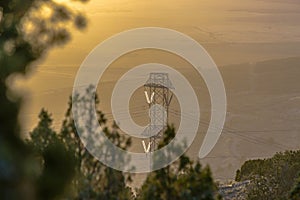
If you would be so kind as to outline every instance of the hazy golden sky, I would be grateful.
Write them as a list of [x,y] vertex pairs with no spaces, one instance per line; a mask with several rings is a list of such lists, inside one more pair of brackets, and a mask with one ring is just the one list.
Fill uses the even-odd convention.
[[145,0],[91,0],[89,3],[74,7],[85,13],[89,20],[89,24],[88,28],[84,33],[74,32],[73,41],[61,50],[52,51],[44,65],[78,65],[93,47],[105,39],[115,34],[125,30],[139,27],[152,26],[157,26],[169,28],[177,30],[189,35],[201,43],[230,43],[253,42],[279,42],[296,41],[300,42],[300,3],[296,0],[226,0],[222,1],[216,0],[187,0],[183,1],[167,0],[155,0],[151,1]]
[[[51,51],[33,72],[24,80],[18,82],[29,90],[28,105],[22,115],[26,122],[27,129],[33,126],[41,107],[45,107],[54,113],[54,118],[60,118],[65,110],[66,102],[71,91],[76,72],[82,61],[95,46],[112,35],[129,29],[148,26],[156,26],[174,29],[190,36],[202,44],[212,56],[218,66],[278,58],[300,55],[300,4],[298,0],[197,0],[152,0],[92,0],[85,4],[68,4],[72,7],[85,13],[89,21],[87,29],[83,32],[73,31],[73,38],[66,46],[57,48]],[[57,0],[67,4],[69,0]]]

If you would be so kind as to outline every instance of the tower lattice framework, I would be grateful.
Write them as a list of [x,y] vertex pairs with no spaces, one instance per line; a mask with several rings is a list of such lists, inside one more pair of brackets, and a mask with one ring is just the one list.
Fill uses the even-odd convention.
[[172,84],[169,78],[168,73],[150,73],[149,78],[144,85],[144,91],[148,94],[149,98],[148,104],[149,106],[149,112],[151,120],[150,119],[149,130],[150,132],[154,130],[161,130],[157,134],[150,137],[150,152],[155,151],[158,147],[161,138],[167,127],[168,122],[169,108],[173,95],[171,91],[173,89],[175,89]]

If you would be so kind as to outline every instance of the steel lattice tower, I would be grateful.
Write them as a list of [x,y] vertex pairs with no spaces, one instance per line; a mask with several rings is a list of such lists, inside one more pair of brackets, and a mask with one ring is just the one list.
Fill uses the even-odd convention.
[[144,85],[145,95],[146,93],[147,100],[149,107],[149,112],[151,120],[150,122],[149,131],[155,130],[159,129],[160,131],[155,135],[150,137],[150,152],[155,151],[158,147],[159,141],[167,127],[168,121],[168,112],[169,106],[173,96],[171,89],[175,89],[174,88],[168,76],[168,73],[150,73],[149,78]]

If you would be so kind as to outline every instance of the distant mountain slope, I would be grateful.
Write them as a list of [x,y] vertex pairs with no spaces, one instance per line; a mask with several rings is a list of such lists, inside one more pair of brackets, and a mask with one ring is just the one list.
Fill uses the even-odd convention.
[[237,172],[236,177],[236,181],[246,180],[250,180],[251,184],[247,188],[247,192],[250,199],[288,199],[293,188],[300,174],[300,150],[298,151],[287,151],[283,153],[276,153],[272,158],[264,159],[259,159],[246,161]]
[[225,126],[221,138],[211,153],[201,162],[210,164],[216,178],[221,179],[233,178],[236,170],[241,166],[243,162],[250,158],[270,157],[275,153],[280,151],[300,149],[300,69],[300,57],[290,58],[229,66],[225,66],[220,68],[224,81],[226,89],[228,101],[228,111]]

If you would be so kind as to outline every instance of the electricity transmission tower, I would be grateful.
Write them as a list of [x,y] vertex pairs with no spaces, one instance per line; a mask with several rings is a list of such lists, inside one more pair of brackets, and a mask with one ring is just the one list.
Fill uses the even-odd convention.
[[[175,89],[172,84],[168,76],[168,73],[150,73],[149,78],[144,85],[144,90],[146,97],[147,102],[149,106],[150,123],[148,129],[149,134],[154,132],[158,133],[152,136],[151,135],[148,148],[148,151],[151,152],[155,151],[158,147],[159,141],[161,137],[162,139],[163,134],[166,129],[168,121],[168,111],[173,95],[170,89]],[[143,141],[144,149],[145,145]]]

